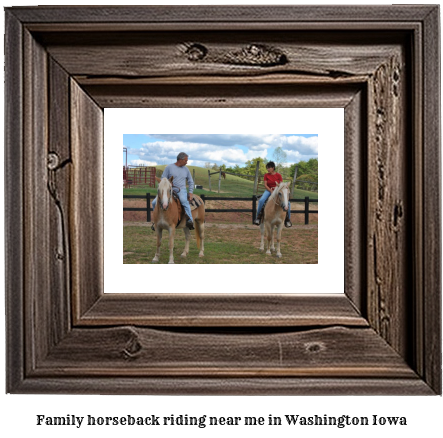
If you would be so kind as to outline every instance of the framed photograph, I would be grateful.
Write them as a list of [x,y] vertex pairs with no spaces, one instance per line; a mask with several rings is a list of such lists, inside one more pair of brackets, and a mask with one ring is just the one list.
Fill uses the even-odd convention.
[[[7,337],[7,393],[228,394],[422,394],[441,394],[440,63],[438,6],[285,6],[142,7],[6,7],[5,128],[5,202]],[[332,277],[322,293],[247,293],[232,286],[226,293],[148,293],[139,294],[105,293],[104,246],[104,108],[342,108],[344,112],[344,184],[343,281],[338,284]]]
[[[211,293],[224,294],[235,285],[236,293],[269,294],[271,287],[273,293],[334,293],[328,286],[332,278],[338,291],[344,291],[344,198],[344,110],[340,108],[143,108],[131,109],[107,108],[104,112],[104,170],[104,243],[105,293]],[[157,238],[145,211],[126,211],[125,207],[147,209],[146,191],[150,191],[151,203],[157,193],[159,183],[149,186],[143,177],[124,192],[123,228],[121,221],[121,153],[122,137],[127,151],[123,156],[125,168],[130,172],[144,172],[146,168],[130,167],[142,160],[157,167],[159,177],[167,162],[171,165],[182,148],[190,154],[187,166],[195,181],[204,188],[193,192],[205,199],[204,240],[204,256],[200,258],[193,230],[187,257],[180,256],[185,247],[183,229],[176,229],[174,241],[174,273],[183,278],[199,278],[177,287],[176,282],[165,283],[164,279],[170,275],[168,239],[168,232],[164,229],[159,264],[153,267]],[[224,180],[219,172],[207,168],[205,160],[218,157],[218,163],[234,160],[243,164],[247,160],[256,170],[256,159],[247,159],[266,153],[272,159],[278,144],[284,144],[289,160],[303,154],[304,164],[318,163],[318,180],[321,190],[297,184],[290,198],[292,227],[281,230],[281,257],[261,251],[261,228],[251,223],[255,174],[246,179],[233,174],[233,169],[228,167]],[[312,200],[324,199],[321,204],[311,203],[308,210],[333,212],[328,219],[319,222],[317,213],[311,214],[307,226],[304,212],[306,195]],[[288,277],[288,286],[264,286],[264,279],[269,276]],[[149,126],[169,134],[124,134],[130,132],[143,132]],[[263,134],[267,132],[287,132],[288,128],[293,132],[318,134]],[[263,264],[272,264],[272,273],[263,271]],[[299,170],[297,180],[305,180],[304,171]],[[287,178],[290,168],[286,167],[281,173]],[[263,184],[259,184],[258,194],[264,193]],[[208,172],[213,182],[209,191]],[[244,210],[238,214],[239,203]],[[123,246],[123,266],[121,251]]]

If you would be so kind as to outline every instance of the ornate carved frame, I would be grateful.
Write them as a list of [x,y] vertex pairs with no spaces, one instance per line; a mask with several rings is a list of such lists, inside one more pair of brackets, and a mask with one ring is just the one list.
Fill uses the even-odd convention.
[[[309,7],[173,7],[46,7],[6,8],[6,224],[7,392],[20,393],[363,394],[441,394],[440,229],[440,135],[439,6]],[[175,107],[345,107],[345,255],[345,295],[259,295],[103,295],[103,107]]]

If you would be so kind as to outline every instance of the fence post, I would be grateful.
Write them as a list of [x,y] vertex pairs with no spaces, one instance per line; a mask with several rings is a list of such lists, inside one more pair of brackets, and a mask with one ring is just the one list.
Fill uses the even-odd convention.
[[305,223],[306,225],[309,224],[309,197],[305,197]]
[[200,196],[204,204],[206,203],[205,196],[206,195],[202,195]]
[[222,172],[220,168],[219,174],[218,189],[218,193],[220,193],[221,183],[221,172]]
[[211,189],[211,179],[210,170],[208,170],[208,181],[209,191],[213,191]]
[[146,194],[147,212],[147,222],[150,222],[151,220],[151,213],[150,198],[150,194],[148,191]]
[[252,198],[252,222],[254,225],[255,218],[256,220],[257,203],[257,196],[254,194]]
[[256,165],[255,175],[254,184],[253,195],[257,195],[258,178],[259,174],[259,166],[260,162],[261,161],[257,160]]
[[292,188],[291,193],[294,193],[294,189],[297,175],[298,167],[299,166],[295,166],[294,177],[293,176]]

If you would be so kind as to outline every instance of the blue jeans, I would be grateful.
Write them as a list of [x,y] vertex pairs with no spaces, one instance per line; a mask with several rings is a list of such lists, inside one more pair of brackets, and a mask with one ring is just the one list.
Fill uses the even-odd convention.
[[[257,209],[256,218],[257,218],[262,209],[265,202],[269,197],[271,194],[272,193],[267,190],[265,190],[265,191],[260,198],[259,201]],[[289,220],[291,215],[290,211],[291,207],[290,206],[290,202],[288,202],[288,214]]]
[[[183,189],[178,192],[176,192],[179,198],[181,203],[185,210],[185,211],[189,218],[192,223],[193,221],[192,214],[189,202],[187,198],[187,193],[186,189]],[[153,211],[155,207],[157,202],[157,195],[154,200],[152,201],[152,205]]]

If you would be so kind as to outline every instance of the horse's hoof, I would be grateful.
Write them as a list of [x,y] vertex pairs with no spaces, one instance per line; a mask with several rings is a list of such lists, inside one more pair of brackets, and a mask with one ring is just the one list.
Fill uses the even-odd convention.
[[174,264],[174,261],[169,261],[168,264]]
[[268,255],[272,255],[271,251],[267,250],[269,251],[266,251],[267,256]]
[[204,257],[204,253],[199,253],[199,257]]
[[181,256],[183,258],[185,258],[187,255],[187,253],[182,253]]
[[282,254],[276,254],[277,259],[278,258],[282,258]]
[[264,248],[259,248],[260,253],[261,252],[264,252]]
[[154,262],[158,262],[158,258],[155,258],[151,261]]

